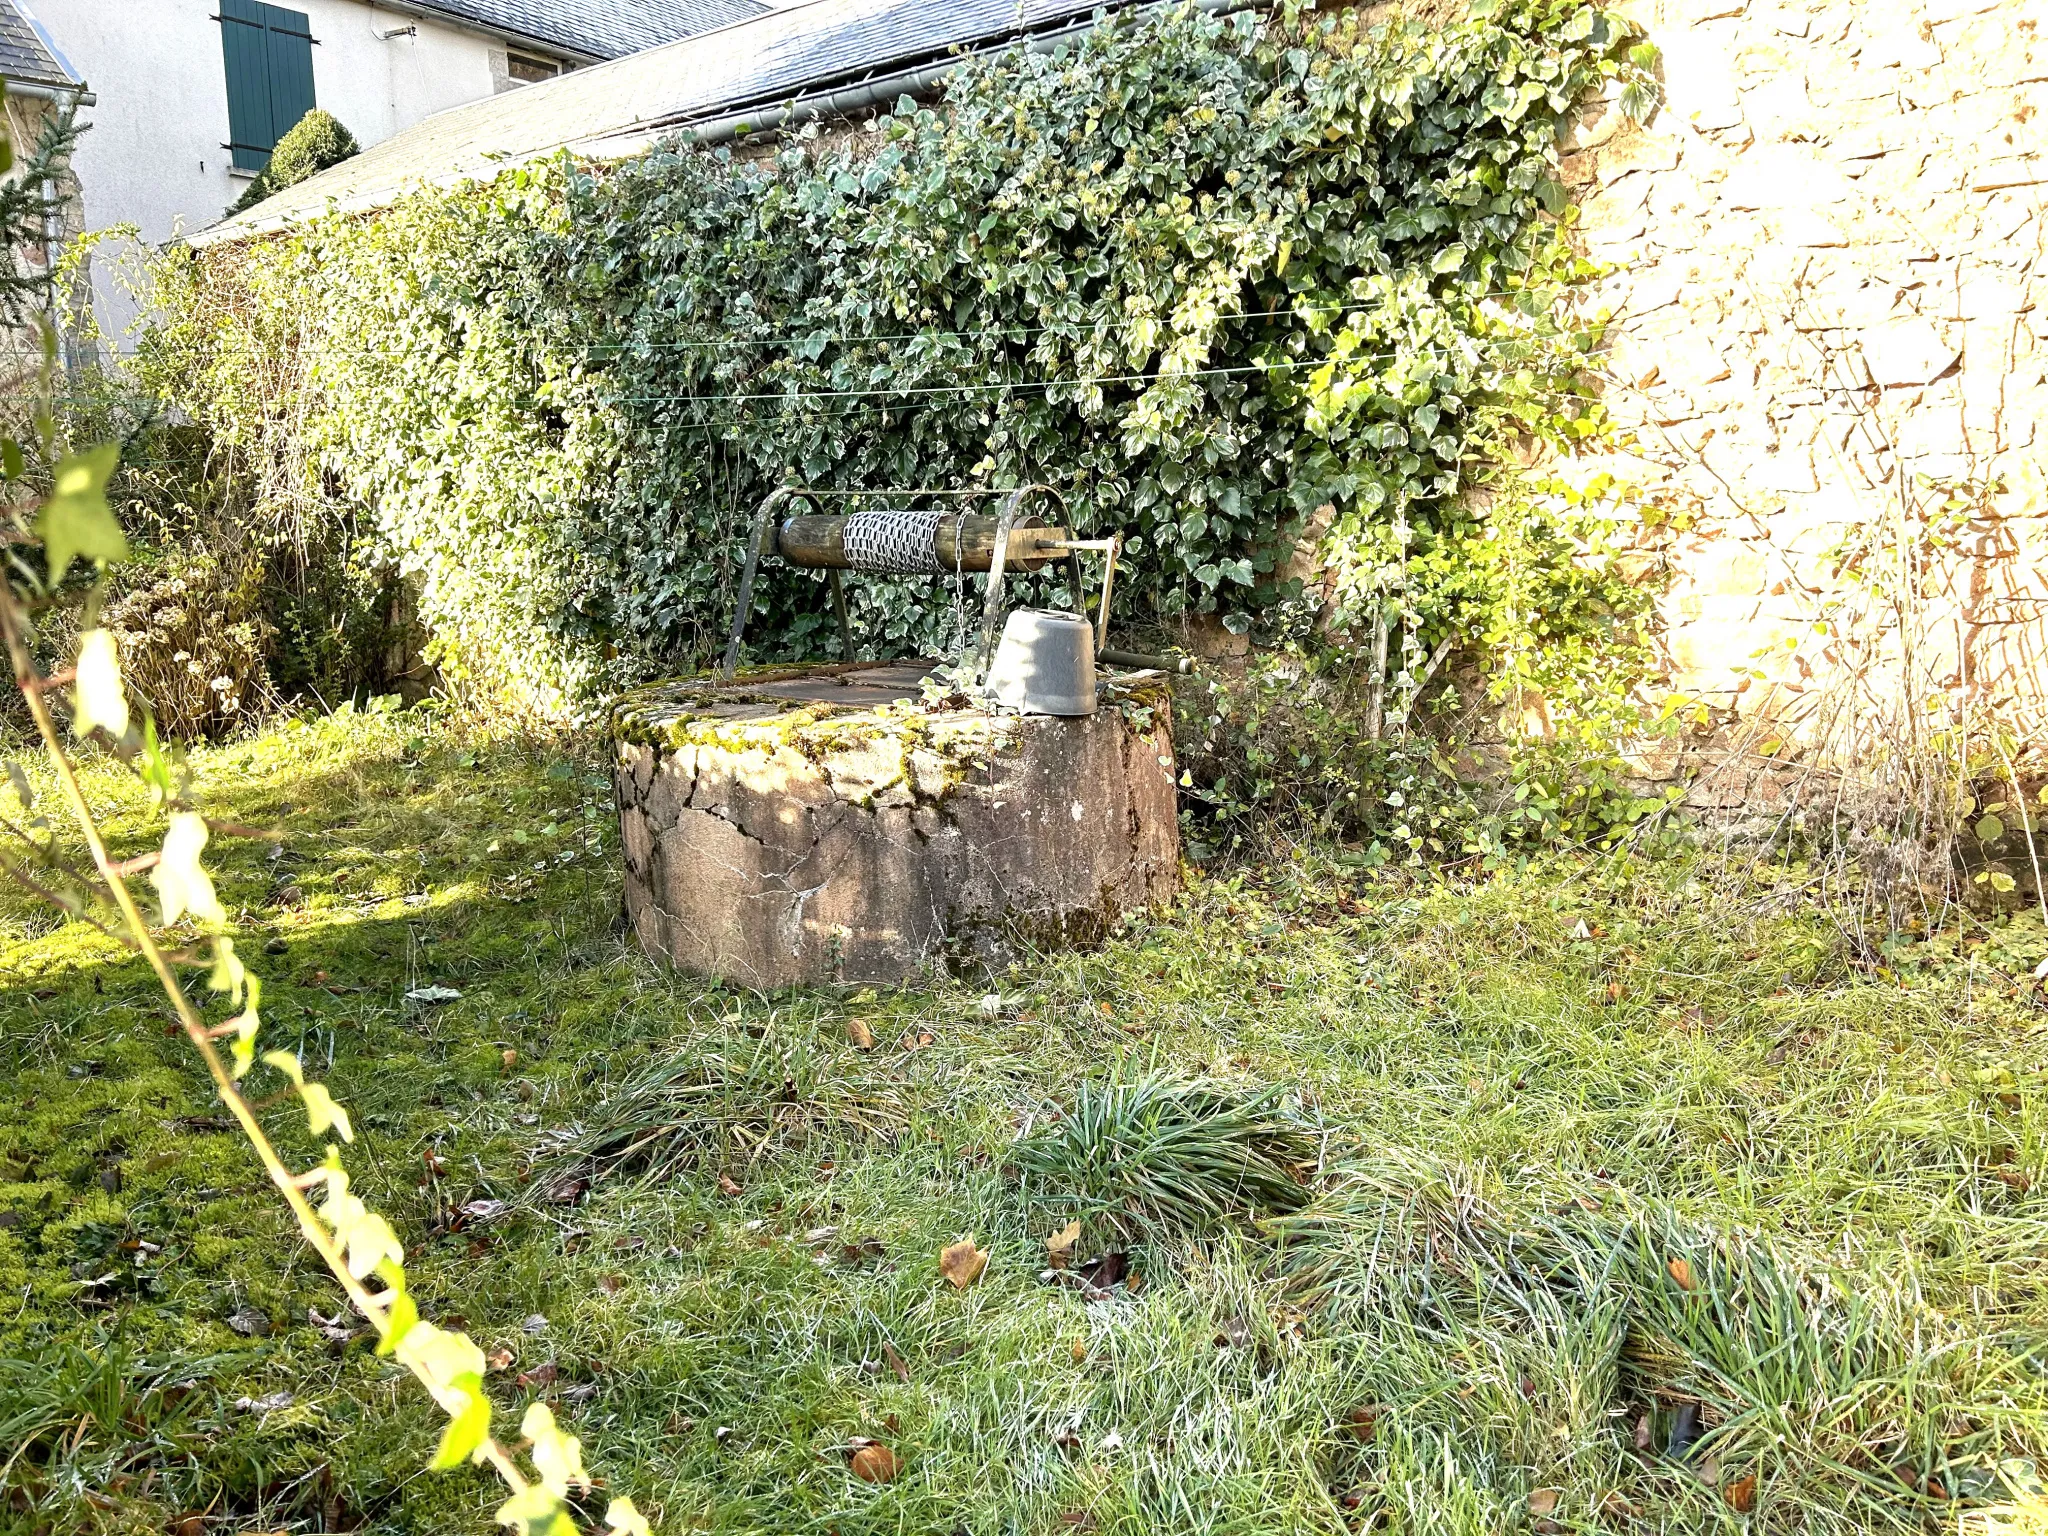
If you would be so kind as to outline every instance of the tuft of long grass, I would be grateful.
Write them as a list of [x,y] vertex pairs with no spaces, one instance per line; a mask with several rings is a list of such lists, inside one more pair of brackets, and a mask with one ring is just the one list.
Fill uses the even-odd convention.
[[734,1168],[797,1149],[820,1136],[846,1135],[887,1139],[901,1129],[907,1114],[897,1089],[858,1067],[856,1053],[824,1047],[813,1031],[786,1028],[787,1019],[771,1018],[770,1024],[720,1030],[665,1051],[631,1072],[599,1100],[577,1126],[564,1129],[551,1153],[537,1164],[536,1182],[551,1189],[578,1178],[622,1174],[668,1177],[693,1170]]
[[1614,1213],[1591,1201],[1528,1209],[1480,1192],[1481,1178],[1412,1152],[1335,1174],[1332,1187],[1303,1209],[1267,1222],[1282,1272],[1327,1316],[1384,1331],[1390,1318],[1449,1339],[1482,1339],[1501,1330],[1590,1344],[1568,1370],[1547,1369],[1548,1391],[1569,1381],[1582,1399],[1564,1418],[1595,1435],[1576,1460],[1664,1479],[1701,1480],[1742,1513],[1777,1502],[1766,1514],[1813,1529],[1917,1530],[1959,1496],[1984,1492],[1988,1468],[2015,1450],[2035,1445],[2048,1415],[2048,1385],[2028,1361],[1989,1343],[1927,1305],[1908,1285],[1875,1286],[1781,1240],[1719,1232],[1651,1200]]
[[1277,1087],[1246,1093],[1211,1084],[1148,1076],[1081,1084],[1068,1111],[1053,1125],[1016,1143],[1010,1161],[1037,1198],[1104,1221],[1121,1231],[1203,1231],[1232,1216],[1285,1212],[1304,1203],[1306,1176],[1317,1160],[1318,1144],[1314,1131]]

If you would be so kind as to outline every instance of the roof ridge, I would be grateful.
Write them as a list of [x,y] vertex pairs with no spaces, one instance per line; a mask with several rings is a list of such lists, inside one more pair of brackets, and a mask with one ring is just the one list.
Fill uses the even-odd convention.
[[581,55],[607,61],[677,41],[771,10],[764,0],[406,0],[420,10]]

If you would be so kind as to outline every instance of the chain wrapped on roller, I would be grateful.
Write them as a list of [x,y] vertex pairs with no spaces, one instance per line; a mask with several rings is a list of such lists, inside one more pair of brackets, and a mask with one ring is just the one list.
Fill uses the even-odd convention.
[[934,511],[888,510],[852,514],[844,520],[843,547],[848,569],[893,574],[937,573],[943,569],[936,552],[936,535],[944,514]]

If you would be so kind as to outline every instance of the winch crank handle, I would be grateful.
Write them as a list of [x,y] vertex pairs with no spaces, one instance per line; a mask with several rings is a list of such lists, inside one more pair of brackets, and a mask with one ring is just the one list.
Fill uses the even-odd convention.
[[762,502],[757,512],[738,589],[734,615],[728,641],[718,673],[721,678],[729,678],[736,669],[745,625],[750,609],[753,586],[775,509],[784,501],[797,493],[799,487],[783,486],[770,493]]
[[1001,615],[1002,597],[1002,581],[1011,529],[1022,501],[1031,486],[1017,488],[1006,500],[998,519],[984,599],[984,633],[976,680],[986,676],[993,658],[997,622]]
[[1195,668],[1191,657],[1176,657],[1129,651],[1111,647],[1097,651],[1097,660],[1107,665],[1143,670],[1155,670],[1178,675],[1190,675]]
[[1107,541],[1104,575],[1095,639],[1098,652],[1106,647],[1113,585],[1121,542],[1121,534],[1114,534]]

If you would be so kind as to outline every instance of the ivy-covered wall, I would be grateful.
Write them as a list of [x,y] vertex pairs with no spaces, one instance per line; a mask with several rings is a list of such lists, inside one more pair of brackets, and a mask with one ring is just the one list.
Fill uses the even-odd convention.
[[[1194,611],[1277,632],[1305,622],[1298,584],[1275,577],[1308,515],[1324,507],[1330,631],[1408,692],[1446,647],[1540,671],[1554,639],[1577,667],[1626,627],[1632,604],[1599,561],[1598,499],[1506,472],[1529,441],[1599,437],[1600,411],[1576,382],[1594,334],[1566,323],[1559,297],[1590,274],[1564,239],[1570,209],[1555,170],[1559,128],[1588,91],[1638,92],[1625,30],[1595,8],[1562,0],[1479,0],[1456,22],[1283,14],[1122,16],[1052,56],[1017,52],[957,70],[937,108],[907,103],[845,142],[791,141],[769,159],[673,145],[617,166],[548,165],[230,250],[167,258],[157,275],[166,321],[147,343],[144,372],[224,446],[306,496],[365,514],[416,583],[441,662],[480,696],[572,713],[621,682],[703,664],[727,621],[742,536],[755,502],[785,479],[846,488],[1051,482],[1082,527],[1130,534],[1120,617],[1140,627]],[[877,653],[927,650],[951,630],[952,594],[920,583],[851,583],[862,644]],[[763,657],[833,652],[818,583],[778,569],[761,586],[749,635]]]

